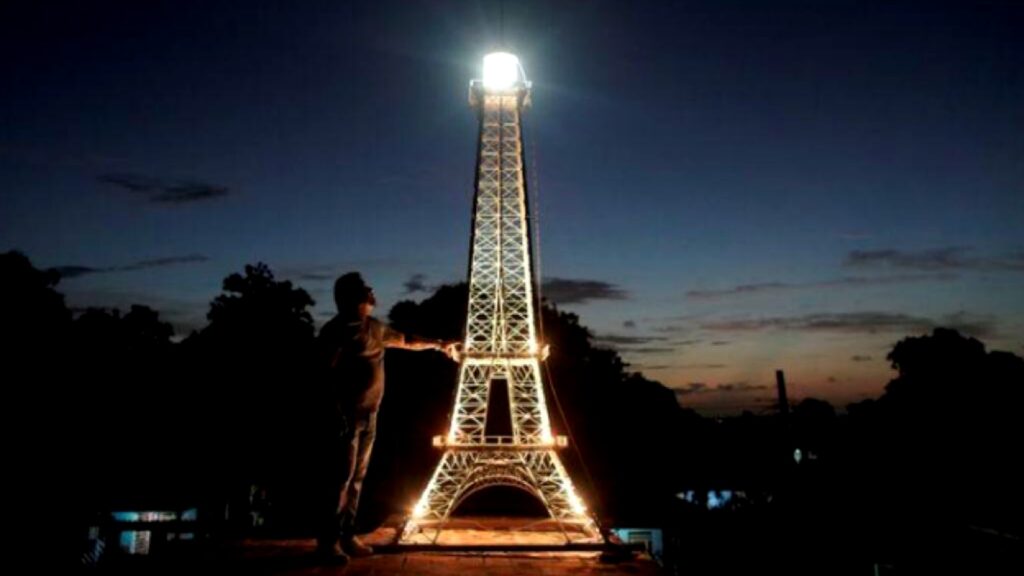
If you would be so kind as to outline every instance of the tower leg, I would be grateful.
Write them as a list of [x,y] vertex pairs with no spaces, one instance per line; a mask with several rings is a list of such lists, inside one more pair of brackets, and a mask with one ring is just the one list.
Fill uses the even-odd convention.
[[435,542],[443,523],[447,521],[459,498],[473,468],[477,453],[446,450],[434,472],[428,485],[414,509],[412,517],[403,530],[401,541],[408,541],[428,524],[437,525],[437,532],[431,540]]
[[[403,529],[399,543],[412,543],[418,535],[422,534],[435,544],[452,513],[465,497],[482,488],[497,485],[518,487],[536,496],[559,525],[568,542],[572,540],[564,526],[572,525],[587,539],[599,538],[600,534],[593,520],[586,512],[557,454],[552,449],[541,448],[534,450],[446,450],[412,516]],[[430,529],[434,529],[432,534],[426,533]]]

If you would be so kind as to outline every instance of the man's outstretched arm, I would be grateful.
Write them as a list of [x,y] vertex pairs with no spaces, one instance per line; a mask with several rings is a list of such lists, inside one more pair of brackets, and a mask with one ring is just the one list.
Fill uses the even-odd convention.
[[388,341],[387,346],[390,348],[395,348],[418,351],[423,350],[443,350],[445,342],[441,340],[433,339],[425,339],[413,336],[408,336],[397,332],[397,337]]
[[407,335],[392,329],[388,328],[385,339],[385,345],[389,348],[396,348],[415,351],[430,350],[435,350],[443,352],[451,357],[453,354],[456,343],[439,339],[428,339]]

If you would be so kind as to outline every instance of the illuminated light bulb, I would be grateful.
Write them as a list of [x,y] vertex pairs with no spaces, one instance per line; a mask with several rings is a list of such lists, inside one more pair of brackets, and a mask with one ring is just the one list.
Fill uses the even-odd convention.
[[522,70],[518,59],[515,55],[504,52],[495,52],[485,56],[483,62],[483,85],[486,90],[499,92],[508,90],[514,87],[523,80]]
[[427,505],[425,501],[421,499],[414,507],[412,513],[412,517],[416,519],[422,518],[426,513],[427,509]]

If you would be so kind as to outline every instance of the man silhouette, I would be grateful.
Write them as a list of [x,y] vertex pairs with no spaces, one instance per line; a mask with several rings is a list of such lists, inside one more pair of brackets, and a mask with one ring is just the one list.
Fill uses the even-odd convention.
[[325,385],[331,401],[330,430],[331,447],[328,480],[329,501],[325,506],[325,516],[318,539],[318,553],[339,562],[346,562],[350,556],[368,556],[373,549],[359,541],[353,531],[361,489],[367,470],[374,440],[377,415],[384,389],[384,353],[386,348],[400,348],[408,350],[440,350],[451,356],[455,353],[455,344],[438,340],[426,340],[407,336],[370,315],[376,303],[373,291],[363,280],[358,272],[350,272],[339,277],[334,284],[334,298],[339,312],[322,327],[317,338],[320,360],[327,373]]

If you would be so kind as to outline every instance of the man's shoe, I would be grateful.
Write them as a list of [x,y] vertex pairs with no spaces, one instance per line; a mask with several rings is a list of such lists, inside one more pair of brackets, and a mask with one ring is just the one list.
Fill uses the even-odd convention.
[[318,545],[316,552],[317,556],[324,562],[335,565],[344,565],[349,562],[350,557],[345,551],[340,543],[336,541],[331,545]]
[[358,538],[353,536],[353,537],[342,540],[342,548],[345,553],[352,557],[366,557],[373,554],[373,549],[372,547],[361,542]]

